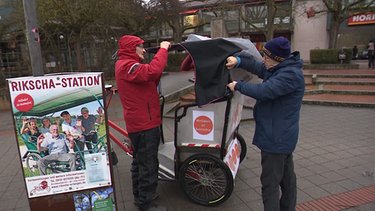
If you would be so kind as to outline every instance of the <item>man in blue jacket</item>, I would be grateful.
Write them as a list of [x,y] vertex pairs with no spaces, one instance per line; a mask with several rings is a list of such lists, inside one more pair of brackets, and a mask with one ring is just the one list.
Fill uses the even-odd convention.
[[[236,57],[232,56],[227,58],[227,65],[228,69],[237,68],[242,68],[252,73],[256,74],[259,78],[263,79],[263,83],[256,84],[240,81],[233,81],[228,86],[233,91],[238,91],[257,100],[253,110],[256,127],[253,142],[261,151],[261,158],[262,172],[261,176],[263,205],[266,211],[295,211],[297,191],[296,184],[296,176],[294,171],[293,154],[298,140],[300,111],[305,87],[304,77],[301,69],[303,65],[299,52],[290,53],[290,45],[288,40],[283,37],[278,37],[266,43],[262,50],[264,54],[262,62],[255,61],[246,57],[242,57],[240,52]],[[282,194],[280,199],[279,187],[281,187]]]

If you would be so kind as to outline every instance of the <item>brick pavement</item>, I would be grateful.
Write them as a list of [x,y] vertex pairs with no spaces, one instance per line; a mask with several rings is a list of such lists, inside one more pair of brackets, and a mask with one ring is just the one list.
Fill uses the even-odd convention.
[[[342,206],[344,210],[361,210],[366,211],[375,210],[375,204],[374,200],[360,202],[354,198],[372,198],[374,193],[368,190],[375,187],[375,179],[371,175],[375,167],[375,120],[375,110],[370,108],[357,108],[311,105],[303,105],[301,110],[300,131],[300,138],[294,155],[296,172],[298,180],[298,210],[326,210],[320,205],[322,201],[332,201],[329,197],[336,198],[347,195],[352,196],[351,200],[333,200],[334,204]],[[259,176],[261,171],[259,150],[251,144],[255,125],[253,121],[243,121],[240,126],[240,132],[244,137],[247,143],[248,152],[246,158],[241,164],[235,182],[234,190],[230,198],[223,204],[217,207],[203,207],[195,204],[186,197],[179,186],[177,181],[173,182],[160,181],[158,189],[159,197],[155,202],[165,205],[171,210],[195,210],[199,211],[212,210],[238,210],[255,211],[264,209],[261,202]],[[12,118],[9,112],[0,112],[0,142],[1,146],[0,151],[0,211],[25,211],[29,210],[14,133],[11,126]],[[120,160],[118,164],[113,168],[117,207],[119,211],[127,211],[138,210],[132,201],[130,166],[131,159],[117,146],[111,142]],[[108,117],[123,128],[125,124],[122,115],[122,107],[116,94],[108,111]],[[164,131],[166,140],[173,140],[174,127],[172,118],[164,118]],[[169,76],[168,81],[175,81],[181,83],[173,76]],[[178,78],[185,77],[184,81],[192,76],[180,76]],[[179,88],[171,86],[172,91]],[[169,88],[164,88],[167,93]]]

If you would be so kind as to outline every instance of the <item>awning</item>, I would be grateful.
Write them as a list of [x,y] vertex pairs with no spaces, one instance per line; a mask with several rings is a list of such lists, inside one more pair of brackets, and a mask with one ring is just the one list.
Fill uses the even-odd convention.
[[101,87],[96,86],[94,87],[86,88],[84,87],[77,89],[72,92],[66,93],[56,96],[47,99],[33,106],[31,110],[24,112],[19,111],[14,114],[16,116],[22,115],[27,116],[36,116],[40,117],[56,112],[61,111],[80,105],[90,102],[99,100],[103,99]]
[[185,11],[179,13],[182,15],[183,14],[193,14],[197,12],[199,10],[197,9],[192,9],[190,10]]

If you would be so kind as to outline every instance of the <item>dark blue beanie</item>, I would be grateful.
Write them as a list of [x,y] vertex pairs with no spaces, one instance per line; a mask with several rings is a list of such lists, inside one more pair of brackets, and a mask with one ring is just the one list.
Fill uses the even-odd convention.
[[262,50],[264,53],[265,54],[272,59],[277,61],[280,62],[284,61],[285,59],[289,57],[291,52],[289,40],[284,37],[277,37],[267,42],[264,46]]

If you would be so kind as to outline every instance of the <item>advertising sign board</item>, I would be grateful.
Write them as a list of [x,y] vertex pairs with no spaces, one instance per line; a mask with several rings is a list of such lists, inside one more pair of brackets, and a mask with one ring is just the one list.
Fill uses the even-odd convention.
[[[85,202],[86,210],[92,210],[96,207],[104,207],[108,210],[116,210],[110,162],[110,148],[107,133],[108,129],[103,97],[104,90],[103,85],[102,73],[98,72],[86,73],[56,74],[34,77],[8,78],[8,85],[16,135],[27,194],[31,210],[44,210],[49,207],[55,210],[75,210]],[[105,201],[95,197],[99,193],[106,195]]]

